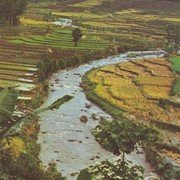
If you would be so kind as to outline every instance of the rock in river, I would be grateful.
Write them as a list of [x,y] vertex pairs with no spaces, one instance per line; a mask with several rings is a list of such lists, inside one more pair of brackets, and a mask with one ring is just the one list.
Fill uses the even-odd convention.
[[84,115],[80,117],[80,121],[84,123],[86,123],[88,120],[87,116]]

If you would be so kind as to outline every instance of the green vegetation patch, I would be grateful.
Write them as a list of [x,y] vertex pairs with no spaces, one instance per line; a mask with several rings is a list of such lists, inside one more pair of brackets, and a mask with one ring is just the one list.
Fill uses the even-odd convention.
[[15,88],[21,91],[29,91],[35,88],[35,84],[31,83],[25,83],[16,81],[8,80],[4,80],[0,79],[0,88],[15,87],[17,87]]
[[170,62],[172,63],[172,70],[178,73],[180,73],[180,56],[178,56],[170,58]]
[[72,31],[70,30],[64,30],[64,29],[56,31],[54,28],[53,33],[52,33],[47,36],[47,35],[42,36],[38,35],[30,36],[32,37],[24,36],[19,37],[17,36],[9,39],[9,43],[10,42],[14,44],[23,44],[36,46],[43,47],[47,47],[60,48],[70,50],[68,49],[75,50],[100,50],[109,47],[110,43],[109,41],[104,39],[99,35],[85,33],[83,37],[79,42],[77,47],[75,46],[74,45],[72,37]]
[[175,81],[175,83],[173,87],[173,91],[172,89],[174,95],[176,95],[180,96],[180,77],[177,77]]
[[17,90],[13,89],[14,90],[11,90],[7,88],[0,92],[0,122],[5,120],[9,120],[12,115],[13,114],[15,105],[17,100],[18,94],[19,94]]
[[[169,59],[172,64],[171,69],[172,67],[172,70],[179,74],[180,74],[180,56],[174,56],[176,57],[172,57]],[[180,77],[176,77],[172,91],[173,95],[177,95],[180,96]]]

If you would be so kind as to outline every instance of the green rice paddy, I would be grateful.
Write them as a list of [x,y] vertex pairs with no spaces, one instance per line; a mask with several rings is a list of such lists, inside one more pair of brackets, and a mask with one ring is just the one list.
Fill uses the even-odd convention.
[[[94,51],[106,50],[107,48],[116,46],[126,50],[134,50],[162,48],[165,35],[166,36],[165,25],[171,23],[179,23],[178,13],[170,11],[168,12],[163,11],[162,13],[156,12],[157,13],[148,12],[137,9],[125,9],[116,11],[100,12],[95,10],[94,8],[102,3],[102,0],[87,0],[85,1],[73,4],[68,4],[65,12],[63,9],[59,9],[57,4],[51,2],[41,3],[30,3],[25,14],[20,18],[22,25],[15,27],[6,27],[0,28],[1,39],[4,44],[0,47],[0,88],[6,87],[12,85],[20,85],[20,88],[23,92],[23,89],[28,90],[34,88],[38,80],[38,70],[36,67],[36,63],[42,60],[42,55],[47,53],[50,48],[53,52],[60,53],[54,58],[65,59],[72,58],[76,52],[82,54],[91,51],[96,52]],[[83,37],[79,42],[77,47],[75,47],[72,38],[73,27],[63,27],[54,25],[50,22],[45,22],[43,19],[44,14],[50,11],[57,22],[59,18],[67,18],[71,19],[74,25],[80,27],[83,33]],[[174,71],[179,72],[180,66],[177,60],[173,59],[172,62]],[[51,32],[48,33],[48,28]]]
[[36,35],[28,37],[14,37],[9,39],[8,41],[15,44],[22,44],[36,46],[51,47],[55,48],[59,48],[67,50],[86,50],[84,51],[91,50],[98,50],[107,48],[110,44],[110,42],[96,35],[90,34],[87,35],[85,34],[83,39],[80,40],[77,47],[75,47],[73,41],[72,42],[72,37],[71,35],[72,31],[68,30],[67,29],[66,33],[59,31],[47,36],[43,35],[45,36]]
[[180,77],[177,77],[175,81],[175,83],[173,87],[173,94],[180,96]]
[[[35,65],[26,64],[13,62],[0,61],[0,89],[8,87],[17,87],[15,88],[21,91],[19,92],[30,92],[35,88],[35,84],[37,80],[37,76],[36,73],[38,69],[37,69]],[[28,100],[32,98],[26,98],[26,96],[24,94],[20,99]]]
[[0,79],[0,86],[1,88],[12,87],[16,87],[16,89],[17,89],[24,92],[25,91],[26,93],[26,91],[30,92],[29,91],[34,89],[35,87],[36,86],[32,83],[27,83],[19,82],[11,80],[6,80]]
[[172,70],[178,73],[180,73],[180,56],[178,56],[170,58],[170,62],[172,63]]
[[[178,74],[180,74],[180,56],[176,56],[171,58],[170,59],[171,64],[172,62],[172,67],[171,67],[173,71],[177,73]],[[174,94],[180,96],[180,78],[177,74],[177,76],[174,83],[173,90],[172,89],[173,93]]]

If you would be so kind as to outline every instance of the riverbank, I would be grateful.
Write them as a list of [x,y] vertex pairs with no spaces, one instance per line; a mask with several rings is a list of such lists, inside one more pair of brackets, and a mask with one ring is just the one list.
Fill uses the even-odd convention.
[[[56,162],[58,170],[64,175],[71,179],[75,179],[77,177],[75,175],[82,169],[93,163],[98,162],[109,157],[110,157],[111,153],[103,149],[95,140],[91,133],[91,129],[98,125],[100,118],[112,119],[112,117],[107,114],[99,108],[94,104],[87,100],[83,92],[82,83],[81,79],[84,74],[91,69],[110,64],[112,64],[127,60],[127,53],[119,55],[113,56],[108,58],[90,62],[75,68],[58,71],[52,75],[49,82],[50,86],[50,92],[48,98],[42,107],[48,106],[50,104],[59,97],[67,94],[75,97],[69,102],[65,104],[59,109],[52,111],[45,112],[40,115],[41,119],[40,123],[41,127],[39,135],[38,143],[41,144],[41,149],[40,158],[44,164],[48,164],[48,162],[52,161]],[[145,159],[144,155],[139,155],[137,159],[137,154],[134,154],[129,158],[133,161],[147,168],[147,172],[151,171],[148,163],[144,165]],[[143,52],[146,57],[151,56],[157,56],[152,52]],[[87,116],[87,123],[82,123],[80,120],[81,116]],[[98,120],[93,120],[93,114],[96,114]],[[158,51],[157,54],[162,55],[158,53]]]
[[1,142],[0,161],[0,179],[22,179],[45,180],[43,179],[50,180],[55,179],[64,180],[60,172],[56,171],[56,163],[50,163],[45,167],[41,162],[39,158],[40,146],[37,142],[38,135],[39,129],[39,118],[36,114],[32,114],[23,119],[23,123],[18,124],[9,131],[7,133],[5,137],[1,139],[0,144]]
[[[151,128],[156,128],[160,131],[163,138],[163,142],[159,142],[151,147],[146,147],[145,150],[147,155],[147,159],[151,162],[159,173],[165,178],[177,178],[179,170],[178,159],[179,148],[176,140],[178,139],[178,132],[180,132],[175,130],[171,131],[171,125],[165,127],[161,126],[161,121],[159,127],[157,121],[155,126],[152,120],[149,124],[148,121],[149,115],[146,121],[141,117],[138,117],[138,121],[133,115],[138,115],[130,111],[130,105],[128,106],[119,101],[125,100],[125,98],[132,97],[132,95],[139,96],[137,90],[135,92],[135,89],[131,91],[126,90],[125,93],[121,88],[122,84],[126,79],[126,85],[130,86],[128,79],[135,77],[142,73],[142,68],[146,65],[147,61],[142,64],[141,62],[142,66],[134,68],[130,63],[122,63],[118,65],[110,66],[93,70],[87,73],[83,79],[84,84],[84,88],[87,98],[98,105],[104,110],[110,114],[116,119],[120,121],[129,121],[133,123],[140,122],[147,125]],[[107,88],[110,88],[112,84],[114,82],[115,84],[119,82],[119,89],[124,92],[119,92],[119,96],[116,91],[116,96],[110,96],[112,95],[107,93],[113,92],[109,90],[107,92]],[[150,94],[156,96],[161,96],[160,98],[164,97],[163,91],[161,90],[160,94],[155,92]],[[168,137],[173,137],[173,144],[169,143]],[[128,64],[128,68],[126,69],[129,72],[125,72],[125,64]],[[104,79],[103,84],[100,83],[102,78],[106,76],[106,79]],[[156,62],[156,67],[158,63],[163,65],[163,61],[159,61],[161,62]],[[140,64],[139,61],[134,61],[133,64]],[[162,73],[162,68],[166,66],[162,66],[160,72],[158,68],[158,73]],[[119,77],[115,81],[112,79],[116,77]],[[120,65],[123,69],[123,74],[121,71]],[[143,113],[144,113],[146,105],[144,105],[144,109]],[[171,152],[175,156],[170,156]],[[154,69],[153,74],[157,73]],[[148,83],[148,78],[146,78],[146,82]],[[118,96],[118,99],[114,99],[114,98]],[[164,132],[167,132],[165,137]],[[159,164],[163,165],[160,168]],[[149,101],[148,106],[151,104]],[[166,71],[166,77],[168,74]],[[115,89],[113,89],[113,90],[115,94]],[[166,150],[166,153],[162,152]],[[167,172],[167,166],[169,167]],[[95,73],[95,76],[92,74]],[[173,162],[172,158],[174,157]],[[134,101],[133,99],[130,101]],[[153,109],[151,106],[151,110]],[[150,69],[147,70],[150,71]],[[136,92],[136,94],[133,93]]]

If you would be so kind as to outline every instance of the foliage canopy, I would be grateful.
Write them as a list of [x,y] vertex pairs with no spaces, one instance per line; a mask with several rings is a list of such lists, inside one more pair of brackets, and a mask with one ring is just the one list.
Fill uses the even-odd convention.
[[8,24],[12,26],[18,25],[19,21],[19,16],[23,13],[26,8],[28,1],[29,0],[0,0],[0,24]]

